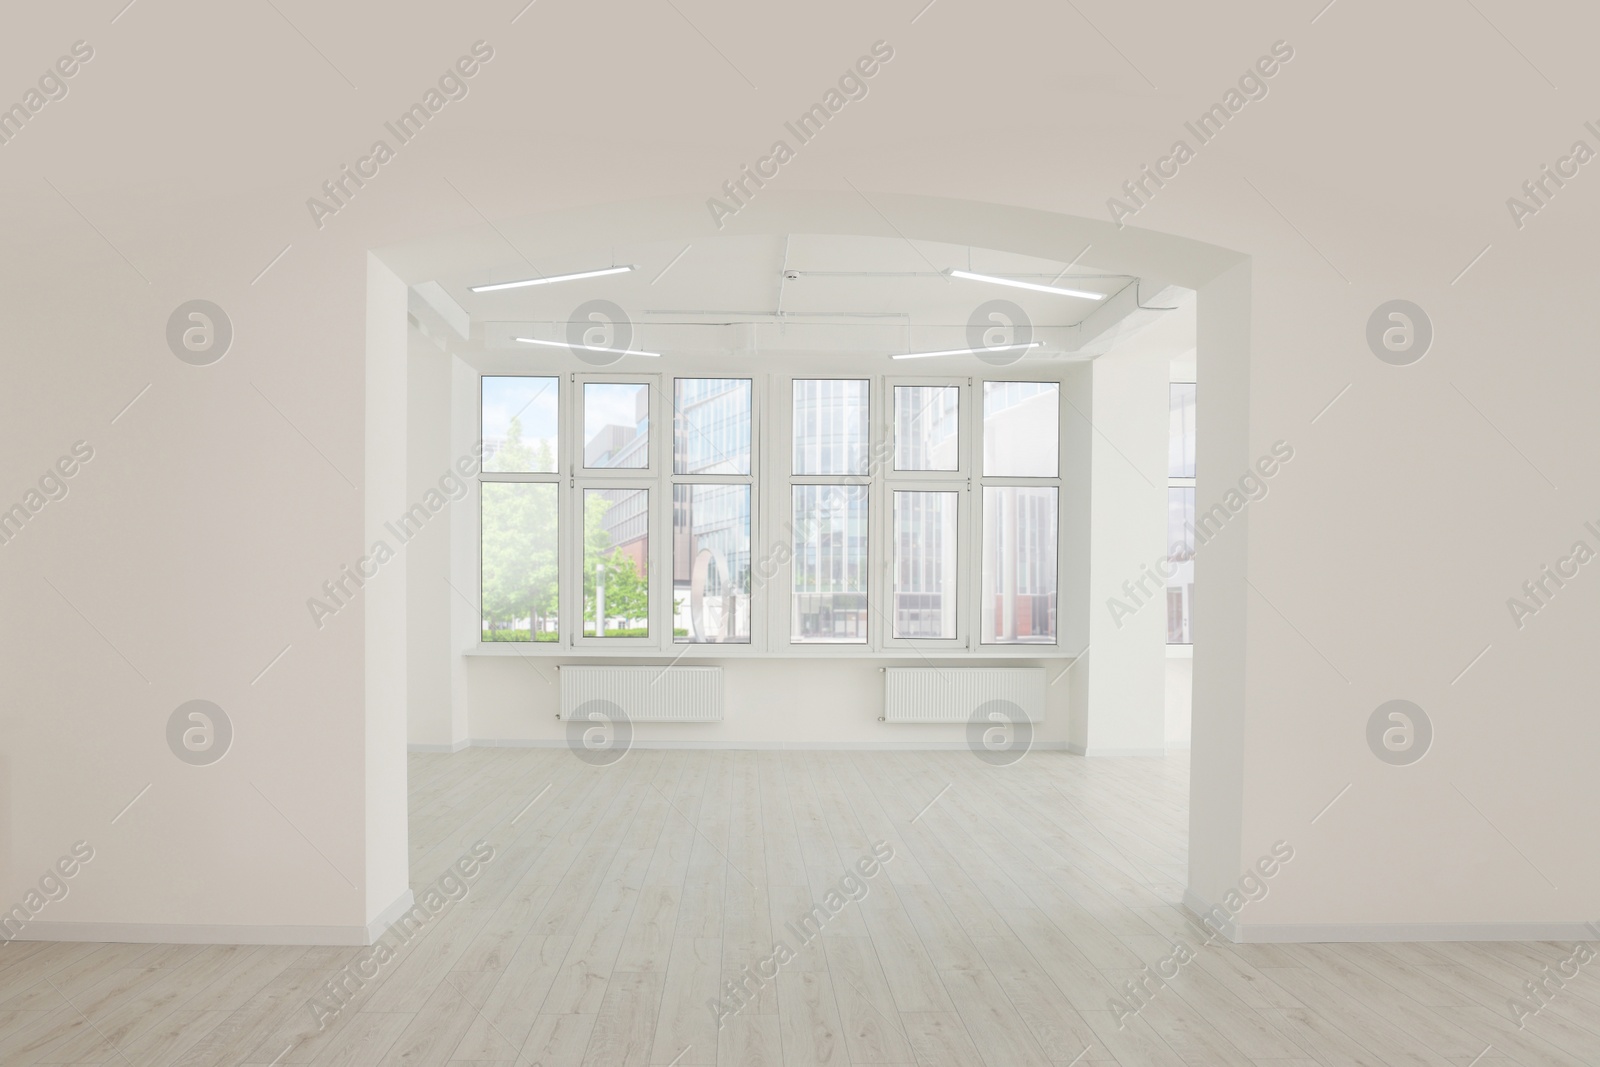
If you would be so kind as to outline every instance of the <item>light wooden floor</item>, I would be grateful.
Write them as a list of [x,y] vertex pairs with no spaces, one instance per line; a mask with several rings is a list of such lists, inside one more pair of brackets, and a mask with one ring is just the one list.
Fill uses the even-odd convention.
[[[497,850],[463,900],[438,916],[320,1032],[305,1002],[364,949],[15,943],[0,949],[0,1064],[351,1065],[403,1064],[598,1065],[1105,1065],[1571,1065],[1600,1065],[1600,959],[1518,1032],[1506,1002],[1571,947],[1531,944],[1206,947],[1122,1029],[1109,1006],[1118,986],[1169,953],[1185,865],[1187,760],[1109,760],[1036,752],[1011,768],[992,769],[966,753],[632,752],[611,768],[591,768],[564,750],[471,749],[452,756],[412,756],[412,874],[420,892],[480,837]],[[879,839],[891,842],[896,857],[805,947],[787,929]],[[707,1005],[721,982],[769,955],[780,938],[798,954],[719,1030]]]

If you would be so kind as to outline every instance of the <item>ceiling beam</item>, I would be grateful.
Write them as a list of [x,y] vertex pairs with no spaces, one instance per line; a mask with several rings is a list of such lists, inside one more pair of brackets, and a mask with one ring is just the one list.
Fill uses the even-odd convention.
[[1100,355],[1156,322],[1169,311],[1176,309],[1188,291],[1166,282],[1146,278],[1135,281],[1104,301],[1080,323],[1072,328],[1073,334],[1067,350],[1071,354],[1089,357]]

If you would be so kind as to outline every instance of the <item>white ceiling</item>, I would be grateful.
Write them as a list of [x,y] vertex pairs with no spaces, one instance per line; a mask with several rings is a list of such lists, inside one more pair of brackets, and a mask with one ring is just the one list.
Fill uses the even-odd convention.
[[[970,322],[985,302],[1005,299],[1020,308],[1035,339],[1046,343],[1029,358],[1086,358],[1103,350],[1109,337],[1121,337],[1161,316],[1144,308],[1175,303],[1172,290],[1155,291],[1133,276],[1103,272],[1087,262],[1071,264],[989,249],[876,237],[800,234],[714,237],[688,243],[621,245],[553,260],[518,256],[507,243],[507,259],[481,270],[438,277],[438,285],[472,322],[464,350],[486,352],[529,348],[512,340],[518,336],[564,341],[573,312],[586,301],[603,298],[621,307],[633,326],[631,346],[664,352],[769,354],[838,351],[877,355],[967,347]],[[1103,300],[1057,295],[949,277],[942,273],[951,267],[1104,294]],[[639,268],[626,274],[485,293],[472,293],[471,286],[625,265]]]

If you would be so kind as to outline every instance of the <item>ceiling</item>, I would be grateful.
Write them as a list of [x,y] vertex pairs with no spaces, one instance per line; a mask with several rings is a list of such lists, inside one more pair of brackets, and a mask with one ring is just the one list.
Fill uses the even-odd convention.
[[[996,250],[883,237],[796,234],[713,237],[684,242],[595,247],[588,255],[564,255],[560,261],[524,258],[507,246],[507,259],[486,269],[443,276],[413,291],[413,315],[428,332],[445,333],[452,349],[467,354],[529,349],[517,336],[564,342],[579,305],[601,298],[621,308],[631,327],[629,347],[673,354],[785,355],[827,351],[873,355],[970,348],[979,334],[969,326],[996,329],[981,344],[1031,338],[1045,343],[1027,353],[1029,359],[1090,358],[1152,323],[1183,300],[1189,291],[1099,270],[1090,262],[1065,263]],[[473,286],[598,269],[616,265],[635,265],[630,273],[480,293]],[[1046,293],[947,276],[950,268],[1101,294],[1102,300]]]

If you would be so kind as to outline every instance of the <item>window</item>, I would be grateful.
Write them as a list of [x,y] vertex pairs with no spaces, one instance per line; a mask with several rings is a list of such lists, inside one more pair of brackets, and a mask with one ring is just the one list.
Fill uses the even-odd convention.
[[959,611],[969,600],[960,593],[961,518],[966,514],[961,500],[967,495],[970,468],[961,427],[968,385],[922,379],[891,383],[893,468],[883,473],[888,514],[890,610],[886,623],[885,645],[903,640],[921,648],[930,642],[965,642],[966,632]]
[[1195,475],[1195,446],[1196,440],[1195,417],[1196,383],[1172,383],[1170,391],[1169,479],[1193,479]]
[[1059,385],[1048,382],[991,382],[984,382],[984,476],[989,477],[1033,477],[1056,478],[1059,466]]
[[897,639],[957,639],[957,563],[959,491],[894,491],[892,492],[893,541],[894,551],[892,636]]
[[895,419],[894,430],[896,471],[954,471],[958,469],[959,434],[959,386],[897,386],[893,389]]
[[865,475],[869,473],[870,428],[868,400],[870,383],[865,380],[813,380],[795,379],[793,385],[793,474],[798,475]]
[[647,489],[585,489],[582,494],[583,534],[584,636],[602,638],[644,638],[649,636],[649,493]]
[[985,484],[983,491],[983,553],[982,564],[983,642],[990,644],[1017,643],[1055,643],[1056,629],[1057,489]]
[[643,383],[587,382],[583,388],[584,422],[584,467],[590,469],[618,468],[639,469],[649,467],[649,386]]
[[868,491],[867,485],[803,484],[792,486],[793,574],[791,640],[801,642],[866,643],[868,635],[868,547],[867,543]]
[[789,636],[792,643],[835,643],[866,644],[869,638],[870,381],[857,379],[795,379],[792,383],[791,475],[789,513],[791,574]]
[[652,522],[661,497],[652,493],[660,469],[658,444],[651,432],[653,396],[659,392],[656,376],[628,376],[595,373],[574,375],[582,436],[573,451],[578,458],[568,472],[573,505],[579,574],[567,577],[579,616],[573,628],[574,645],[646,644],[656,635],[652,627]]
[[674,381],[674,473],[680,475],[747,475],[751,474],[752,383],[750,379],[727,378],[679,378]]
[[[481,379],[481,641],[596,655],[724,655],[727,651],[835,655],[860,653],[1029,655],[1056,643],[1062,485],[1060,382],[959,377],[802,377],[666,374],[616,367],[549,374],[484,374]],[[768,398],[776,400],[777,419],[767,425]],[[533,368],[558,363],[535,356]]]
[[558,471],[558,417],[559,379],[554,377],[517,377],[487,376],[482,379],[482,419],[483,467],[484,471],[553,474]]
[[673,536],[673,639],[675,643],[750,643],[752,602],[751,561],[753,381],[739,378],[681,378],[674,380]]
[[485,642],[556,642],[560,638],[558,501],[559,381],[556,377],[485,376],[482,380],[481,407],[483,455],[481,507],[481,640]]
[[1057,585],[1059,490],[1060,386],[1057,382],[984,382],[980,641],[984,644],[1054,644],[1057,632]]
[[1167,640],[1169,644],[1191,644],[1190,627],[1190,605],[1192,600],[1194,543],[1195,489],[1191,486],[1168,486],[1168,560],[1172,573],[1167,582],[1168,621]]
[[1191,619],[1194,575],[1195,465],[1195,431],[1196,383],[1173,383],[1170,387],[1169,473],[1168,508],[1168,556],[1170,575],[1167,582],[1168,644],[1192,644]]

